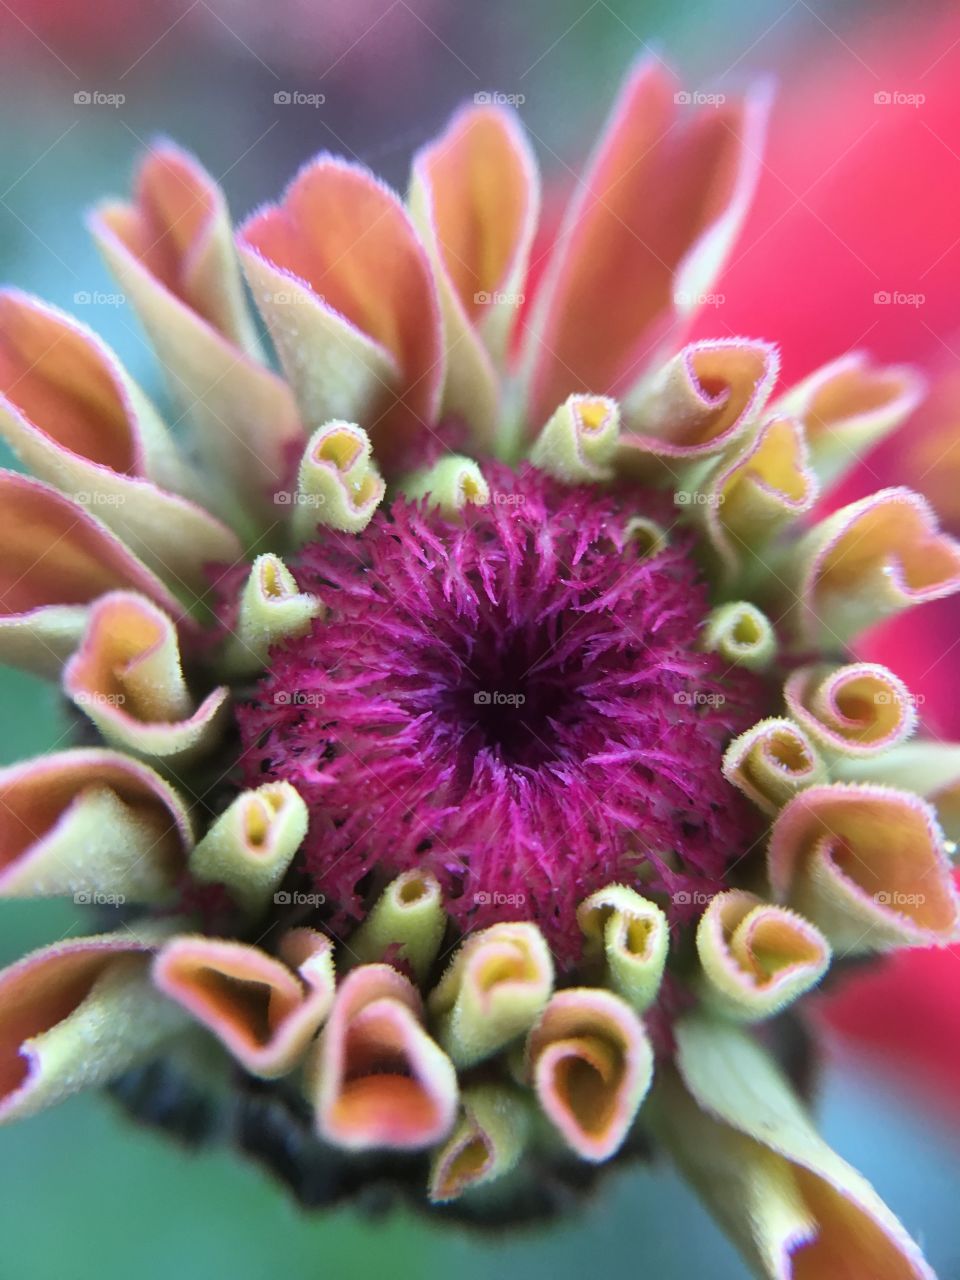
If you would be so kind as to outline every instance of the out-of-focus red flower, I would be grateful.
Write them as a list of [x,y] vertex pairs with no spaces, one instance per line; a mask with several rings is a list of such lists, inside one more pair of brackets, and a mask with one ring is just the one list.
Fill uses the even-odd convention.
[[[925,24],[892,19],[878,23],[866,40],[827,37],[781,84],[768,162],[737,253],[717,288],[723,302],[701,322],[714,333],[718,322],[734,332],[761,332],[780,341],[787,384],[808,373],[850,344],[886,361],[908,359],[923,369],[931,384],[930,396],[909,424],[867,458],[846,482],[839,497],[845,502],[883,484],[911,484],[931,497],[945,523],[960,529],[960,27],[956,12]],[[821,1006],[821,1015],[844,1049],[870,1055],[932,1090],[960,1120],[957,1065],[960,1055],[960,949],[904,952],[848,983]],[[924,701],[921,709],[931,731],[946,738],[960,738],[960,701],[951,687],[960,657],[960,607],[946,599],[929,606],[922,628],[894,619],[860,645],[864,657],[890,665]]]

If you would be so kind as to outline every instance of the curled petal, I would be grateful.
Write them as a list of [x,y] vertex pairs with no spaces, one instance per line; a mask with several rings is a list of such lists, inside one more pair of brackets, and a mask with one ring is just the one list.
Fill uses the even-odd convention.
[[791,715],[821,748],[850,757],[864,757],[886,751],[909,737],[916,725],[916,712],[910,694],[901,680],[885,667],[870,663],[855,663],[838,667],[812,666],[796,669],[785,684],[785,699]]
[[397,964],[406,963],[419,983],[425,980],[437,956],[446,925],[441,888],[434,875],[411,869],[400,875],[388,885],[363,923],[350,937],[349,946],[351,957],[362,963],[388,959]]
[[655,59],[638,63],[628,78],[561,228],[530,334],[533,369],[530,420],[540,422],[571,392],[599,389],[616,395],[636,380],[637,366],[673,338],[718,271],[743,217],[757,172],[766,105],[759,100],[730,102],[678,119],[676,83]]
[[765,812],[773,814],[792,796],[801,789],[824,782],[827,777],[826,767],[804,729],[787,718],[770,718],[761,722],[732,741],[725,754],[722,767],[725,776]]
[[727,662],[754,670],[763,670],[771,663],[776,654],[777,640],[773,627],[766,615],[749,601],[737,601],[718,606],[708,615],[701,640],[702,647],[707,651],[719,653]]
[[903,488],[889,488],[840,509],[804,536],[796,552],[797,595],[800,602],[799,626],[804,637],[839,647],[868,625],[913,605],[950,595],[960,587],[960,543],[938,531],[932,509],[920,495]]
[[223,192],[194,157],[165,141],[150,148],[139,171],[133,203],[114,202],[101,206],[90,219],[92,233],[109,267],[134,306],[167,375],[171,396],[195,427],[195,444],[206,460],[213,476],[225,479],[224,488],[239,494],[248,512],[252,505],[262,519],[272,514],[271,494],[286,481],[291,459],[303,437],[292,395],[283,381],[260,363],[260,347],[245,301]]
[[512,113],[495,106],[481,106],[459,111],[443,134],[418,153],[414,160],[410,193],[411,216],[423,239],[437,278],[446,347],[447,372],[443,396],[443,412],[462,415],[472,426],[479,440],[490,446],[497,426],[498,402],[497,376],[493,362],[503,358],[511,326],[523,296],[521,292],[538,211],[539,185],[535,161],[523,130]]
[[782,526],[811,508],[818,495],[817,481],[808,464],[808,456],[802,428],[790,418],[773,418],[766,422],[744,450],[732,449],[732,460],[722,460],[702,491],[678,491],[676,502],[693,501],[702,493],[707,500],[691,509],[702,516],[706,532],[728,578],[743,570],[755,577],[771,571],[764,558],[765,549]]
[[624,427],[617,456],[617,468],[633,474],[675,477],[679,466],[717,454],[745,435],[758,420],[777,378],[779,357],[775,346],[736,338],[697,342],[683,349],[638,387],[624,407]]
[[255,558],[240,597],[236,622],[223,659],[232,673],[252,675],[266,667],[270,647],[285,640],[303,636],[309,631],[312,620],[322,612],[322,602],[312,594],[300,592],[295,579],[282,560],[271,552]]
[[104,596],[90,608],[88,627],[81,646],[64,667],[63,690],[96,725],[107,740],[141,755],[161,759],[167,764],[210,748],[219,735],[227,706],[228,691],[225,686],[213,691],[196,710],[184,679],[175,629],[167,616],[146,599],[132,593],[116,592]]
[[82,1089],[105,1084],[152,1051],[185,1023],[180,1011],[150,986],[148,961],[157,939],[127,929],[121,934],[72,939],[36,951],[0,973],[0,1122],[26,1117]]
[[467,937],[429,998],[428,1008],[438,1024],[438,1038],[458,1067],[470,1066],[496,1052],[529,1029],[547,1004],[553,984],[553,964],[548,946],[536,925],[523,922],[497,924]]
[[121,587],[137,590],[168,611],[190,633],[193,629],[183,615],[183,608],[165,585],[128,550],[118,538],[83,506],[32,478],[0,469],[0,506],[4,514],[0,549],[0,660],[48,676],[55,676],[81,640],[88,619],[87,605],[104,593]]
[[647,1035],[636,1013],[620,997],[601,989],[575,988],[555,992],[528,1040],[526,1052],[528,1068],[541,1108],[570,1147],[584,1160],[601,1161],[610,1158],[622,1145],[653,1079],[653,1054]]
[[78,902],[104,892],[135,901],[151,901],[167,894],[184,868],[193,837],[190,820],[181,800],[169,785],[150,769],[127,756],[107,750],[81,749],[44,756],[0,770],[0,896],[27,897],[73,894]]
[[417,473],[403,484],[405,495],[414,501],[425,497],[429,504],[438,506],[445,515],[452,517],[469,504],[484,505],[490,500],[489,486],[476,462],[464,456],[453,454],[446,456],[427,470]]
[[613,475],[612,463],[620,435],[620,411],[616,402],[606,397],[576,394],[571,396],[556,410],[530,449],[530,461],[538,468],[569,484],[591,483],[611,479]]
[[612,982],[616,989],[635,1009],[642,1012],[654,1002],[659,991],[666,962],[669,938],[669,926],[664,912],[656,905],[625,886],[613,884],[589,896],[578,908],[577,919],[590,950],[602,952]]
[[819,982],[829,966],[831,955],[829,944],[817,928],[794,911],[766,903],[751,893],[732,889],[716,895],[701,918],[697,932],[697,947],[704,974],[704,995],[714,1008],[739,1020],[752,1021],[774,1016]]
[[666,1071],[656,1087],[658,1130],[680,1167],[759,1274],[773,1280],[838,1280],[852,1276],[881,1280],[936,1280],[917,1247],[866,1180],[830,1149],[815,1131],[781,1074],[760,1047],[739,1029],[690,1015],[677,1025],[679,1075]]
[[279,942],[280,960],[268,955],[255,946],[202,936],[178,936],[165,943],[153,962],[153,980],[157,988],[215,1035],[246,1070],[265,1078],[281,1077],[294,1069],[329,1013],[333,1001],[335,981],[330,939],[309,928],[289,930]]
[[428,1195],[433,1203],[442,1203],[455,1200],[466,1191],[485,1185],[507,1174],[516,1166],[527,1144],[530,1130],[530,1112],[525,1099],[517,1090],[500,1084],[480,1084],[464,1090],[461,1099],[461,1116],[452,1134],[433,1157]]
[[178,589],[205,586],[204,565],[210,561],[229,561],[239,555],[240,547],[230,530],[182,494],[194,488],[191,477],[151,404],[124,371],[117,358],[94,333],[64,313],[16,291],[0,292],[0,433],[32,471],[82,504],[94,504],[98,516],[160,577]]
[[400,202],[367,169],[322,155],[304,166],[286,191],[282,205],[265,207],[246,222],[239,232],[240,252],[254,293],[308,424],[339,418],[370,423],[379,458],[389,467],[437,416],[444,369],[440,308],[429,261]]
[[812,466],[822,485],[831,486],[870,449],[907,419],[922,399],[924,386],[919,374],[907,367],[874,367],[861,351],[843,356],[818,370],[778,400],[775,411],[800,419],[804,427],[810,450]]
[[238,905],[253,914],[266,909],[306,834],[309,818],[307,807],[297,791],[287,782],[271,782],[253,790],[241,792],[215,820],[190,857],[190,873],[201,882],[224,884]]
[[422,1027],[422,1003],[410,981],[386,964],[371,964],[355,968],[341,983],[316,1056],[313,1094],[317,1124],[322,1138],[350,1151],[374,1148],[421,1149],[443,1141],[455,1121],[458,1095],[457,1078],[452,1063]]
[[842,780],[874,782],[912,791],[930,801],[936,808],[941,825],[949,841],[960,842],[960,744],[926,741],[907,743],[873,757],[845,757],[837,761],[834,767],[837,774]]
[[773,892],[816,923],[835,946],[848,953],[881,950],[893,946],[942,944],[957,937],[959,905],[937,819],[931,807],[915,795],[876,785],[837,784],[815,787],[799,794],[784,807],[774,825],[768,851],[768,869]]
[[313,538],[319,525],[351,533],[360,532],[369,522],[384,496],[385,484],[372,458],[372,446],[368,434],[355,424],[335,419],[321,427],[311,436],[299,467],[298,486],[292,518],[294,534],[301,542]]

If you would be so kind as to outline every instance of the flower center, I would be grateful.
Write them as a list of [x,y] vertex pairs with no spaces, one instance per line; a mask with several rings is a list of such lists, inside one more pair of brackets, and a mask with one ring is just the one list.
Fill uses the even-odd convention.
[[575,906],[587,893],[615,880],[637,883],[684,901],[678,890],[717,887],[726,866],[750,845],[756,821],[719,771],[724,745],[762,714],[765,685],[696,645],[709,604],[685,534],[652,553],[629,535],[636,515],[668,521],[672,508],[660,493],[566,488],[534,471],[521,475],[497,469],[488,506],[467,508],[460,522],[400,498],[357,538],[326,533],[305,548],[294,568],[300,588],[320,596],[327,609],[307,636],[273,650],[270,669],[239,713],[245,783],[284,778],[298,789],[311,810],[310,831],[298,858],[348,928],[386,878],[415,866],[432,870],[444,886],[450,913],[464,929],[507,917],[534,919],[571,963],[579,948]]

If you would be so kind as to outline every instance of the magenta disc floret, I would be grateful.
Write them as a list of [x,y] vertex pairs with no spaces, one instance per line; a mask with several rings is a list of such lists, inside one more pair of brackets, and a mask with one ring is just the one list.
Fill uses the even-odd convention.
[[565,487],[533,470],[518,475],[503,468],[491,472],[492,500],[455,519],[400,497],[356,538],[321,529],[292,566],[301,589],[319,595],[327,608],[306,636],[273,649],[269,669],[238,713],[245,785],[281,778],[293,783],[310,807],[310,830],[298,858],[346,927],[361,918],[369,889],[413,866],[434,872],[445,889],[449,914],[464,931],[501,919],[534,919],[545,932],[562,966],[574,963],[580,949],[575,907],[589,892],[616,880],[663,893],[674,912],[720,884],[726,867],[748,850],[758,831],[756,820],[720,771],[722,752],[729,739],[764,714],[765,683],[697,647],[709,604],[687,533],[671,532],[668,545],[652,555],[629,536],[628,521],[640,514],[669,524],[675,510],[661,493]]

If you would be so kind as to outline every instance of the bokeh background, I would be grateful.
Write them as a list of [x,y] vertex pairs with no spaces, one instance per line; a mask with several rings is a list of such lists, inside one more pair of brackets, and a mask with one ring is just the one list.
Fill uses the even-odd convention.
[[[276,194],[299,164],[320,149],[358,158],[402,188],[410,155],[461,101],[485,90],[514,95],[542,160],[551,208],[594,135],[625,67],[644,49],[671,61],[688,91],[732,92],[768,72],[784,87],[784,111],[763,181],[769,212],[732,272],[727,301],[708,320],[719,335],[746,324],[738,282],[760,302],[755,335],[778,338],[803,309],[814,349],[816,265],[800,253],[822,255],[824,287],[836,281],[835,254],[852,275],[845,287],[867,320],[837,350],[862,341],[892,359],[896,341],[921,363],[951,356],[960,310],[946,282],[942,318],[936,290],[960,232],[960,148],[943,119],[960,126],[960,91],[939,115],[910,119],[939,167],[929,213],[940,241],[909,266],[894,235],[878,246],[874,227],[910,189],[863,201],[862,157],[874,126],[889,131],[892,115],[865,118],[842,153],[833,132],[848,126],[841,103],[868,112],[873,91],[921,92],[921,81],[960,84],[958,53],[942,30],[947,8],[915,1],[904,33],[899,6],[841,0],[486,0],[269,0],[10,0],[0,5],[0,275],[77,313],[101,332],[161,403],[162,391],[131,313],[109,300],[114,290],[83,230],[83,212],[100,197],[125,191],[138,150],[154,135],[167,133],[193,149],[222,182],[236,217]],[[614,1177],[577,1218],[549,1232],[484,1240],[403,1216],[373,1220],[351,1212],[305,1218],[260,1171],[219,1153],[188,1153],[128,1124],[104,1098],[81,1096],[0,1136],[0,1280],[112,1277],[260,1280],[279,1275],[355,1277],[565,1277],[616,1269],[637,1276],[739,1278],[743,1265],[670,1169],[640,1169]],[[925,1247],[943,1280],[960,1277],[956,1195],[960,1180],[960,1130],[913,1090],[837,1058],[825,1070],[819,1106],[826,1138],[869,1177]],[[50,687],[0,669],[0,764],[64,744],[65,725]],[[85,926],[72,905],[1,903],[0,963]],[[913,317],[868,311],[870,289],[926,290],[933,308]],[[933,42],[901,85],[887,72],[922,27]],[[821,211],[814,190],[833,190],[835,221]],[[866,261],[853,241],[862,228],[874,257]],[[323,102],[294,105],[295,90]],[[833,82],[848,88],[831,107]],[[831,303],[822,317],[825,330],[837,313]]]

